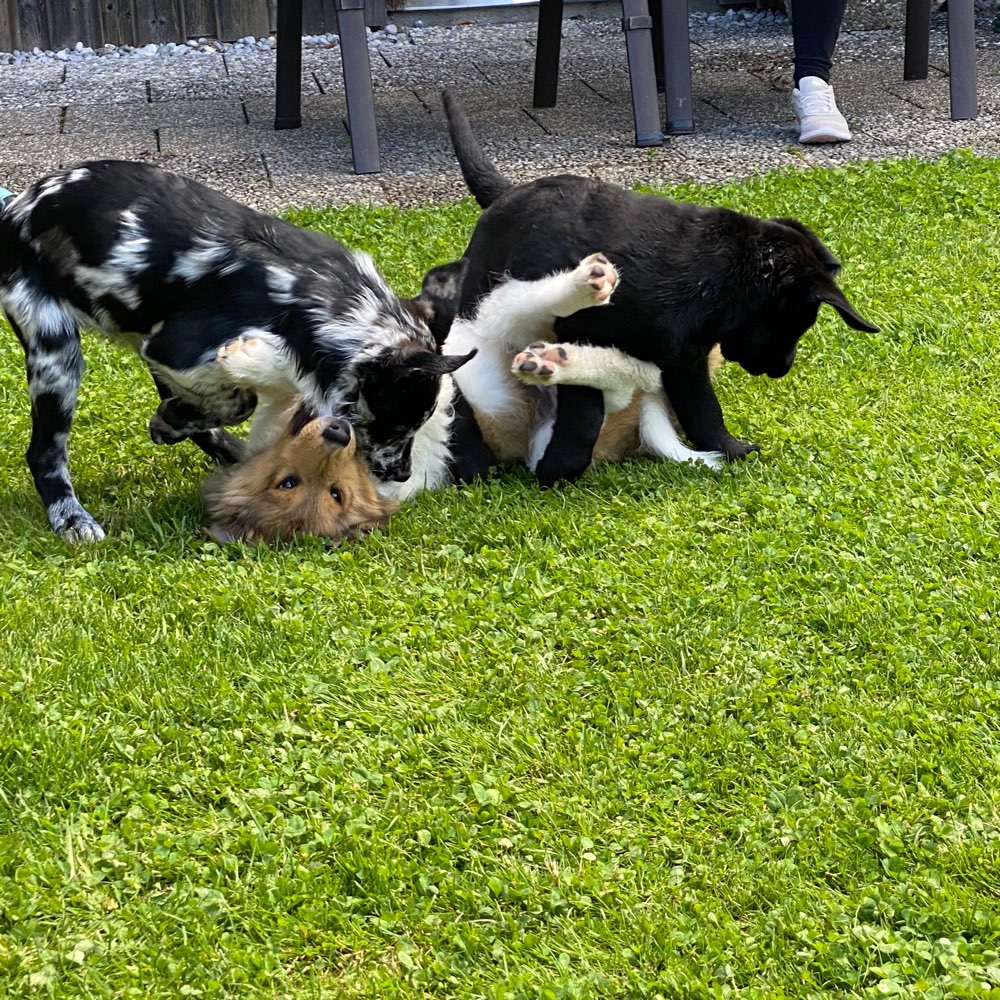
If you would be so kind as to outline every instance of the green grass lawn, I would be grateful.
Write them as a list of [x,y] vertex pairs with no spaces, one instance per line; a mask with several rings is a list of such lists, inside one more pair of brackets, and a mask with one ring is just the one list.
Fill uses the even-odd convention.
[[[1000,162],[958,154],[939,160],[780,173],[729,186],[679,189],[671,194],[767,215],[794,214],[816,229],[844,262],[843,288],[882,334],[858,335],[825,308],[790,375],[777,383],[725,367],[717,385],[731,431],[762,444],[762,454],[720,472],[642,461],[592,470],[576,485],[541,493],[525,475],[419,497],[380,535],[334,550],[312,541],[278,550],[218,546],[201,538],[198,486],[207,464],[193,446],[154,448],[144,430],[156,396],[138,362],[93,338],[71,453],[80,498],[111,530],[106,543],[74,551],[52,536],[23,462],[29,415],[19,348],[5,327],[0,356],[0,989],[9,997],[472,998],[1000,996],[1000,626],[996,585],[1000,560]],[[423,269],[460,254],[478,212],[471,202],[417,211],[362,208],[291,215],[372,252],[401,292],[416,291]]]

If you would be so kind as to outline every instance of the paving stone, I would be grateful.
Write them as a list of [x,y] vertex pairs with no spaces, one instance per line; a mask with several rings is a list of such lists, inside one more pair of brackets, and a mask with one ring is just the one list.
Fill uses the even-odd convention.
[[5,134],[0,137],[0,161],[39,163],[53,163],[59,165],[70,165],[87,159],[114,158],[141,159],[156,152],[156,139],[153,130],[120,133],[98,134],[11,137]]
[[0,67],[5,107],[0,113],[0,177],[7,187],[20,187],[54,167],[92,157],[121,156],[148,160],[205,180],[238,198],[272,212],[296,204],[396,203],[421,205],[467,194],[449,142],[438,92],[447,85],[457,92],[485,149],[506,175],[518,181],[566,170],[626,184],[660,186],[685,180],[718,181],[753,175],[775,167],[799,169],[893,156],[931,156],[962,146],[996,157],[1000,152],[1000,40],[981,25],[978,42],[980,118],[972,122],[950,122],[945,19],[934,15],[928,81],[902,81],[903,21],[891,19],[876,30],[846,31],[839,40],[832,82],[856,137],[850,144],[800,147],[790,106],[791,40],[788,22],[780,19],[752,27],[692,18],[694,135],[675,137],[661,148],[635,149],[624,34],[610,4],[607,16],[564,20],[558,105],[549,109],[532,108],[535,26],[530,22],[426,29],[419,45],[386,43],[370,53],[383,172],[359,178],[353,175],[339,47],[303,50],[303,129],[273,130],[275,58],[273,52],[210,54]]
[[57,135],[60,129],[63,113],[62,106],[47,106],[24,108],[6,103],[0,106],[0,141],[23,135]]
[[237,99],[221,100],[160,101],[124,104],[72,104],[66,110],[64,131],[69,134],[106,128],[118,131],[172,127],[222,127],[246,124],[242,102]]

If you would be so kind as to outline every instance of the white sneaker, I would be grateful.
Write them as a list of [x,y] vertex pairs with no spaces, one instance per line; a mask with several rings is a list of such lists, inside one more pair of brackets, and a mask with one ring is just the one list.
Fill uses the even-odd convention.
[[801,79],[797,88],[793,89],[792,100],[794,111],[798,121],[800,131],[799,142],[808,144],[850,141],[852,137],[848,124],[836,105],[833,88],[819,77],[809,76]]

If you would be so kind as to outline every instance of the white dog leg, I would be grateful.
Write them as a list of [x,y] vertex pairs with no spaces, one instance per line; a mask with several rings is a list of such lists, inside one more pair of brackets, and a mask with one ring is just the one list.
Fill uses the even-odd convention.
[[639,425],[640,447],[644,453],[671,460],[700,462],[712,468],[721,468],[723,461],[721,453],[696,451],[683,443],[672,421],[668,402],[662,388],[660,370],[656,365],[638,360],[616,349],[564,343],[558,344],[535,343],[516,355],[511,366],[512,373],[522,382],[544,386],[563,384],[592,386],[604,392],[605,413],[614,413],[630,404],[636,392],[641,392]]

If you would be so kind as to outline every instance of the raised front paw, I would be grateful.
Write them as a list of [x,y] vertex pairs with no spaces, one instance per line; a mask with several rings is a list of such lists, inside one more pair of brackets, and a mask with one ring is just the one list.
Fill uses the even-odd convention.
[[220,363],[224,364],[229,361],[253,350],[257,343],[257,338],[253,337],[240,337],[223,344],[218,350],[216,360]]
[[601,253],[594,253],[583,259],[574,271],[574,278],[579,288],[590,300],[590,305],[602,305],[608,302],[619,281],[619,275],[613,264]]
[[566,349],[560,345],[543,342],[537,342],[530,345],[514,357],[510,371],[522,382],[537,385],[549,385],[559,382],[559,375],[569,359]]

